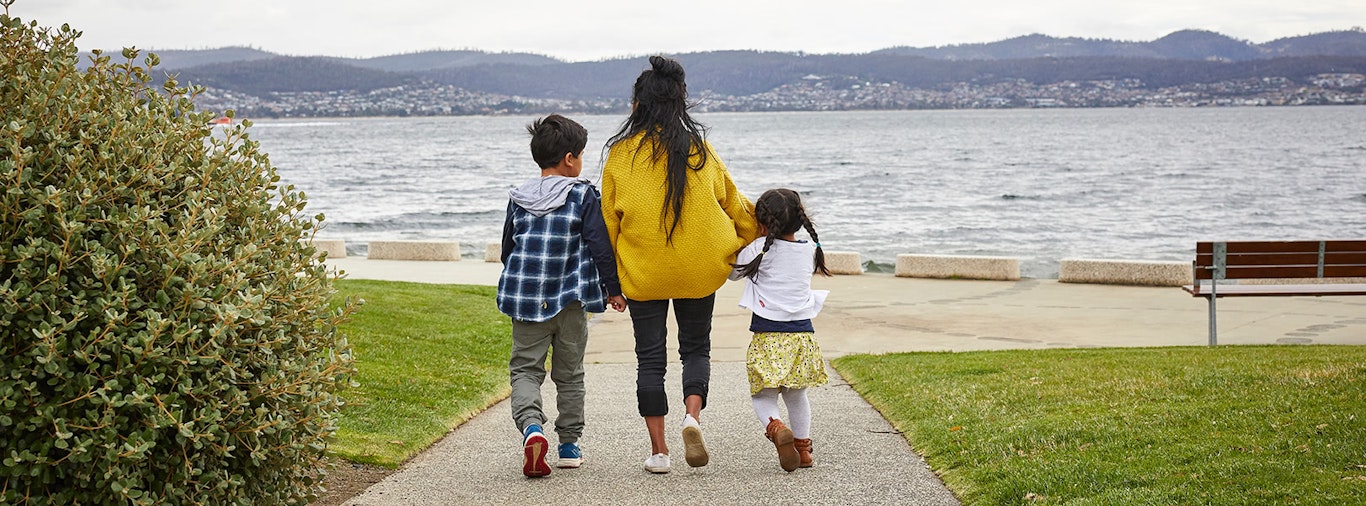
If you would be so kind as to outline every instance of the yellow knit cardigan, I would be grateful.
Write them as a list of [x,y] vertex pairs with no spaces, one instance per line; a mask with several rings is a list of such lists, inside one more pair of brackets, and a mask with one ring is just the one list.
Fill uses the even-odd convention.
[[756,238],[758,231],[752,203],[738,191],[722,161],[706,142],[707,164],[700,170],[689,170],[680,218],[671,244],[665,244],[670,220],[661,219],[666,191],[664,156],[657,165],[651,162],[651,148],[648,143],[642,146],[643,133],[620,141],[609,150],[603,169],[601,203],[609,237],[615,252],[623,294],[632,300],[655,300],[704,297],[713,293],[725,283],[738,250]]

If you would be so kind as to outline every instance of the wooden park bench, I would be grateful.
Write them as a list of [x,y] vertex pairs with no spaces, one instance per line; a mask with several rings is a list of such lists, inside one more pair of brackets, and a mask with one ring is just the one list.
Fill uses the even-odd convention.
[[[1217,345],[1216,314],[1216,299],[1221,297],[1328,296],[1366,295],[1366,246],[1366,240],[1340,240],[1336,241],[1278,241],[1198,242],[1193,267],[1194,283],[1182,288],[1194,296],[1209,299],[1209,346]],[[1253,283],[1226,284],[1223,280],[1258,280]]]

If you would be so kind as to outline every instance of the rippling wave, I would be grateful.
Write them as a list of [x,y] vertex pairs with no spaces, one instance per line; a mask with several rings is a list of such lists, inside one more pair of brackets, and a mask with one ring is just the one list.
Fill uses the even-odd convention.
[[[1018,256],[1025,276],[1054,277],[1060,258],[1190,259],[1197,240],[1351,238],[1366,232],[1366,167],[1359,133],[1366,130],[1366,115],[1361,107],[1209,108],[1205,109],[1102,109],[711,114],[698,117],[710,127],[710,139],[741,190],[752,198],[770,187],[789,187],[801,192],[827,249],[859,252],[875,266],[891,266],[899,253]],[[323,234],[358,244],[385,239],[459,240],[468,253],[499,239],[508,189],[540,173],[530,158],[524,126],[532,117],[444,117],[255,122],[252,132],[286,181],[307,192],[310,212],[327,215]],[[615,116],[575,116],[590,130],[584,177],[597,180],[602,146],[623,118]]]

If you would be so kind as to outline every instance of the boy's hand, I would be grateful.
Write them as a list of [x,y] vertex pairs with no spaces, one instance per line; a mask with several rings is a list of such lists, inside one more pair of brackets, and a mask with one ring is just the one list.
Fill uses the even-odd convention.
[[623,312],[625,310],[627,305],[624,296],[619,295],[608,297],[608,302],[613,309],[619,312]]

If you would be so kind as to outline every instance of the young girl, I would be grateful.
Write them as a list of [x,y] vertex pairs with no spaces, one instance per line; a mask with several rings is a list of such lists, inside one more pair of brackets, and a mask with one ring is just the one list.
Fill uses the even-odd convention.
[[[811,289],[812,273],[828,274],[818,237],[797,193],[787,189],[773,189],[762,194],[755,204],[755,214],[762,237],[739,251],[731,279],[749,278],[738,305],[753,311],[750,329],[754,333],[747,352],[747,366],[753,407],[767,438],[775,444],[781,468],[789,472],[799,467],[811,467],[810,410],[805,388],[825,384],[828,380],[821,351],[814,337],[811,320],[820,310],[829,291]],[[782,421],[778,404],[779,396],[787,406],[790,428]],[[796,240],[795,233],[804,227],[812,242]]]

